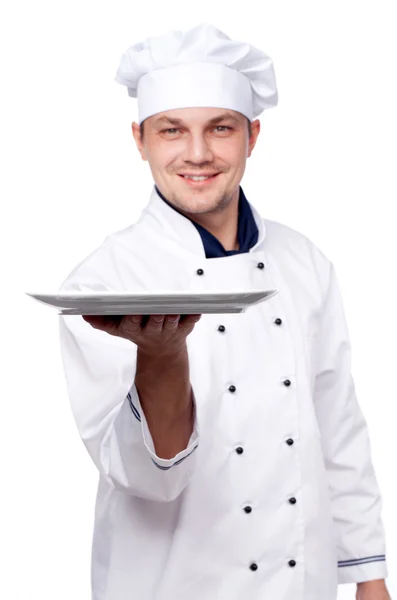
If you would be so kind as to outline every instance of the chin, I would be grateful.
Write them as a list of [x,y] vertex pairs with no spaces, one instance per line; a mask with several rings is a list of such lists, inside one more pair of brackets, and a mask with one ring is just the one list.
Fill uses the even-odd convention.
[[215,211],[223,204],[223,195],[216,194],[212,193],[211,195],[199,196],[195,194],[190,197],[188,196],[182,199],[177,197],[176,198],[181,209],[192,214],[202,214]]

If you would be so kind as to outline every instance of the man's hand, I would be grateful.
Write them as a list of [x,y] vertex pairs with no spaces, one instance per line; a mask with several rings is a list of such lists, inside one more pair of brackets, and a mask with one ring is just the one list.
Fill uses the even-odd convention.
[[196,323],[202,315],[140,315],[112,316],[82,315],[83,319],[94,328],[99,329],[109,334],[127,339],[136,344],[143,354],[158,357],[179,354],[185,346],[186,338],[192,331]]
[[386,580],[382,579],[359,583],[357,585],[356,600],[391,600],[391,598],[386,587],[385,581]]

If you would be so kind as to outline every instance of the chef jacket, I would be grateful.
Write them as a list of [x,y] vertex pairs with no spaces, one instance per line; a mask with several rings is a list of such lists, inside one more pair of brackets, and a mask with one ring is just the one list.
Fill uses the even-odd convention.
[[382,501],[372,464],[368,429],[357,399],[351,371],[351,347],[340,291],[333,264],[309,238],[285,225],[262,217],[239,190],[240,221],[245,214],[247,236],[257,234],[256,242],[232,252],[211,248],[211,235],[170,205],[155,186],[137,222],[106,237],[102,244],[73,269],[61,285],[60,291],[122,291],[149,292],[187,290],[193,293],[226,290],[278,289],[280,293],[239,313],[203,314],[186,340],[194,406],[194,428],[186,448],[168,460],[157,455],[135,384],[137,345],[93,328],[78,315],[59,315],[61,352],[72,412],[81,438],[99,472],[92,551],[92,600],[265,600],[336,600],[337,584],[387,578],[385,536],[381,515]]

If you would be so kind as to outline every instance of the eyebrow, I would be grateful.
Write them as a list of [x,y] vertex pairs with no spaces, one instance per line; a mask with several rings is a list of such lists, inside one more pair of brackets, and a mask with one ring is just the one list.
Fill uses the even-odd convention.
[[[213,118],[208,121],[208,124],[213,125],[225,120],[231,120],[237,123],[239,122],[235,116],[230,113],[223,113],[223,114]],[[164,121],[171,123],[173,125],[183,125],[183,120],[175,118],[167,117],[161,117],[154,123],[157,125]]]

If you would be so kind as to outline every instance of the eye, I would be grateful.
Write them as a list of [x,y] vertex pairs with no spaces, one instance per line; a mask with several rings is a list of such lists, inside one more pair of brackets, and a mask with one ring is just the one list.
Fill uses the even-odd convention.
[[231,130],[231,127],[225,126],[217,126],[216,129]]
[[172,132],[175,132],[179,130],[175,128],[170,128],[162,131],[166,133]]

